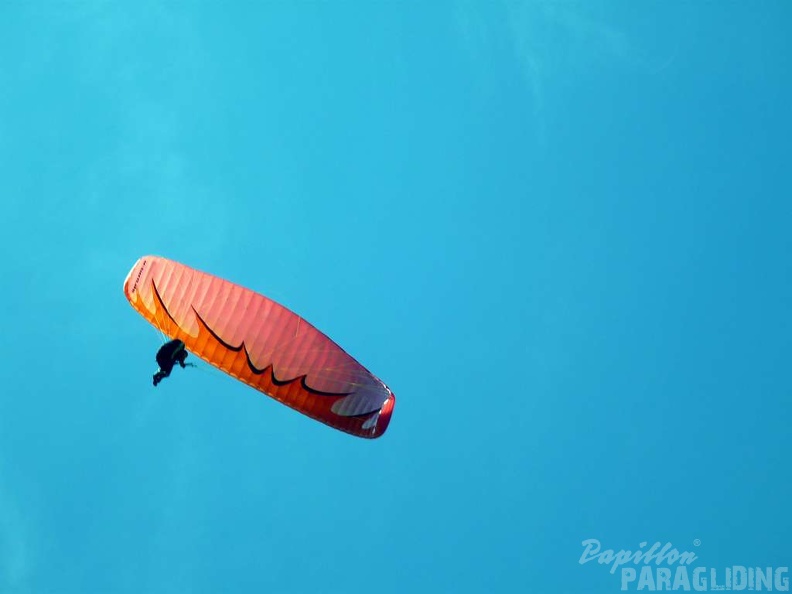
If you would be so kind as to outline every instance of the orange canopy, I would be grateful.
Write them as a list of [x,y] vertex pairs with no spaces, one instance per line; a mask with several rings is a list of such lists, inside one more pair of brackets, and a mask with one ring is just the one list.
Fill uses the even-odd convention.
[[396,398],[388,387],[329,338],[296,314],[266,297],[233,283],[158,256],[145,256],[135,263],[124,282],[124,293],[131,304],[142,316],[168,336],[182,340],[189,351],[217,368],[306,415],[337,429],[365,438],[376,438],[383,434],[388,426]]

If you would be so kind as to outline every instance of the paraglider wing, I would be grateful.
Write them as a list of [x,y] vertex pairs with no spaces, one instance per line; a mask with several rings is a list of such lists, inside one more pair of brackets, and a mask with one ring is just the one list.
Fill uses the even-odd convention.
[[188,351],[237,379],[306,415],[337,429],[365,438],[380,437],[388,426],[396,398],[388,387],[324,334],[296,314],[268,298],[225,280],[158,256],[145,256],[135,263],[124,282],[124,292],[131,305],[146,319],[168,336],[182,340]]

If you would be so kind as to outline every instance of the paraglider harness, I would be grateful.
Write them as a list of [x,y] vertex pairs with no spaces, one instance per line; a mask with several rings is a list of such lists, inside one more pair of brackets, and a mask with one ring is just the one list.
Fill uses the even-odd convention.
[[182,368],[189,366],[195,366],[191,363],[184,363],[188,354],[182,341],[178,339],[174,339],[164,344],[158,351],[156,355],[156,361],[159,367],[158,371],[153,375],[153,385],[156,387],[161,380],[169,376],[175,364],[178,362]]

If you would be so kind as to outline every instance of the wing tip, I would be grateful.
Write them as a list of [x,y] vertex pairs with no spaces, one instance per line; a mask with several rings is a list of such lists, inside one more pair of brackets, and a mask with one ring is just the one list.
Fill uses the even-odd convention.
[[144,269],[148,263],[156,259],[160,259],[160,257],[152,255],[145,255],[137,259],[131,268],[124,281],[123,290],[128,301],[132,302],[133,295],[141,278]]
[[389,397],[383,404],[379,414],[377,422],[374,429],[374,436],[379,437],[384,434],[389,425],[395,405],[395,395],[391,392]]

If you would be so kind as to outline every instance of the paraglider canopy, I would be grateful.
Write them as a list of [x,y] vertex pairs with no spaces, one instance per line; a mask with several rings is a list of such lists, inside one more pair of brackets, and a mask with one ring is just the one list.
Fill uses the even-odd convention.
[[295,313],[266,297],[223,279],[158,256],[145,256],[138,260],[127,275],[124,285],[124,292],[131,305],[147,320],[169,337],[183,341],[187,350],[220,370],[296,410],[339,430],[365,438],[377,438],[387,430],[395,403],[395,396],[388,387],[329,338]]

